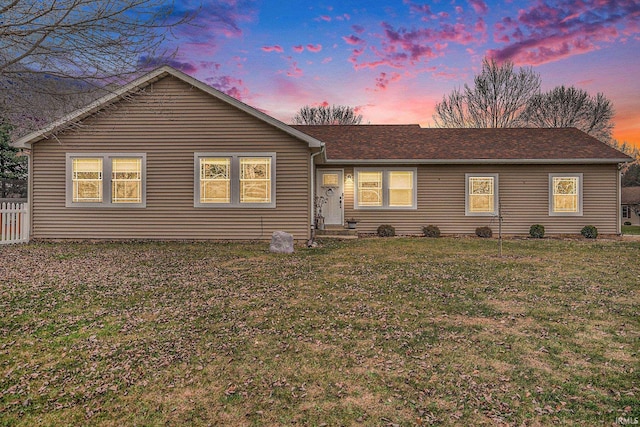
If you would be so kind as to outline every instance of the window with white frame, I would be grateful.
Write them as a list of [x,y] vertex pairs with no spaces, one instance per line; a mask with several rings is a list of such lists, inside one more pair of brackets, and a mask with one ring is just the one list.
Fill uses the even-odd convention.
[[254,203],[258,203],[262,204],[271,202],[271,157],[239,157],[240,169],[240,204]]
[[498,214],[498,174],[465,174],[466,181],[465,186],[465,213],[469,216],[494,216]]
[[72,170],[71,174],[72,186],[72,201],[75,203],[101,203],[103,199],[103,160],[101,156],[94,158],[72,158]]
[[275,207],[275,153],[194,153],[195,168],[194,207],[242,207],[271,208]]
[[581,173],[571,174],[555,174],[549,174],[549,215],[554,216],[582,216],[582,182],[583,178]]
[[356,168],[355,171],[356,188],[354,204],[356,209],[415,209],[417,205],[416,202],[416,182],[417,172],[416,168]]
[[66,158],[67,181],[66,186],[66,207],[146,207],[145,193],[146,177],[146,155],[142,153],[67,153]]
[[112,170],[112,203],[141,203],[142,197],[142,163],[141,158],[114,158],[111,160]]
[[630,219],[631,217],[631,207],[628,205],[623,205],[622,208],[622,217],[626,219]]
[[230,158],[202,157],[199,162],[200,180],[200,203],[231,203],[230,190],[230,175],[231,165]]

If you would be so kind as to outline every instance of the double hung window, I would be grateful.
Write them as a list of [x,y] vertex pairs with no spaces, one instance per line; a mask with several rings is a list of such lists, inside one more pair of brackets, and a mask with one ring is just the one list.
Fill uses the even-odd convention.
[[466,208],[465,212],[467,216],[494,216],[498,214],[498,174],[466,174],[465,192],[466,196],[465,204]]
[[194,160],[195,166],[194,207],[246,207],[271,208],[275,207],[275,153],[195,153]]
[[582,173],[572,174],[549,174],[549,215],[554,216],[582,216]]
[[146,155],[137,153],[111,154],[100,154],[68,153],[66,162],[67,176],[66,207],[145,207],[146,203],[145,193],[146,187]]
[[355,205],[356,209],[416,209],[416,182],[417,172],[416,168],[387,168],[383,169],[365,168],[360,169],[356,168],[355,172],[356,180]]

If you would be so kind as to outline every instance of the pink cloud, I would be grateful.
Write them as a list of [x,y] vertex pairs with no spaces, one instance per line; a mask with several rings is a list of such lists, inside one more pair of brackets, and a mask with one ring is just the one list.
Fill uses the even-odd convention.
[[333,61],[333,58],[331,57],[327,57],[322,60],[322,64],[325,64]]
[[265,52],[274,52],[283,53],[284,51],[282,47],[278,45],[273,45],[275,46],[263,46],[261,49]]
[[293,46],[293,51],[297,53],[302,53],[304,51],[304,47],[301,45],[296,45],[298,46]]
[[640,3],[628,0],[616,2],[598,0],[585,0],[578,2],[562,0],[556,3],[540,2],[519,11],[516,18],[506,17],[500,22],[494,25],[494,41],[506,44],[503,48],[492,50],[488,53],[499,61],[510,60],[519,65],[530,65],[541,64],[596,50],[606,44],[621,41],[626,36],[639,33],[638,17],[640,16]]
[[474,10],[477,14],[486,14],[488,11],[488,7],[486,3],[482,0],[469,0],[469,3]]
[[242,100],[247,97],[249,93],[248,89],[244,86],[244,82],[240,79],[235,78],[230,76],[219,76],[215,77],[212,77],[205,80],[207,84],[239,100]]
[[388,74],[382,71],[376,79],[376,88],[379,90],[386,90],[388,86],[391,82],[398,82],[401,78],[401,74],[395,72]]
[[365,43],[364,40],[354,35],[350,35],[348,36],[344,36],[342,37],[344,41],[348,44],[353,45],[361,45]]
[[[290,68],[286,73],[287,76],[297,78],[301,77],[304,73],[302,69],[298,67],[298,65],[297,61],[291,61]],[[291,57],[287,59],[291,60]]]
[[322,45],[320,44],[315,45],[309,44],[306,46],[309,51],[315,53],[320,52],[322,49]]
[[318,18],[326,22],[329,22],[333,19],[330,16],[326,15],[322,15]]
[[363,26],[357,25],[352,25],[352,27],[351,27],[357,34],[361,34],[365,32],[365,28]]

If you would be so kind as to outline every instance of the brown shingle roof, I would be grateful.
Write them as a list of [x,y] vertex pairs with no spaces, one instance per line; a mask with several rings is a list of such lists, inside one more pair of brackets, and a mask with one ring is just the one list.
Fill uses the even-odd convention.
[[494,128],[488,129],[466,128],[462,129],[440,128],[423,128],[417,125],[406,125],[292,126],[325,143],[328,161],[364,161],[387,160],[448,161],[532,161],[560,160],[610,162],[614,163],[631,159],[622,153],[575,128]]
[[623,187],[621,190],[621,204],[640,204],[640,187]]

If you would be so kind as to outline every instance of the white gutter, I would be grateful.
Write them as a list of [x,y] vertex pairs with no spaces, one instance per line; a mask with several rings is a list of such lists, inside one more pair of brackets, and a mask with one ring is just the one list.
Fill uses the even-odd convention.
[[615,163],[628,162],[628,159],[592,159],[586,158],[584,159],[363,159],[335,160],[327,159],[326,162],[329,165],[378,164],[431,164],[436,165],[459,164],[471,165],[472,164],[610,164]]
[[617,205],[616,209],[617,215],[617,234],[622,236],[621,225],[622,227],[621,208],[621,188],[622,168],[622,164],[618,164],[618,168],[617,169],[618,173],[617,182]]

